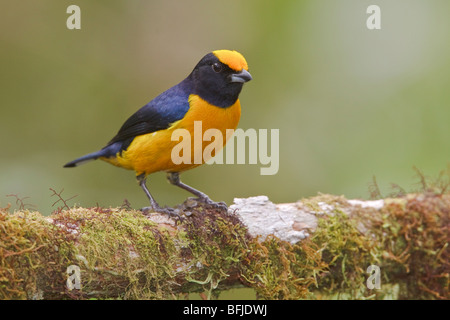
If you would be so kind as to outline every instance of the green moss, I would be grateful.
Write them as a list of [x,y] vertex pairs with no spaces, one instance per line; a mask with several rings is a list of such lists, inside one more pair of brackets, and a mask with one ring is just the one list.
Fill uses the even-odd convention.
[[249,253],[248,245],[251,240],[246,229],[235,215],[219,210],[204,210],[200,209],[193,212],[191,216],[182,223],[185,233],[181,233],[189,245],[183,249],[183,256],[188,264],[185,268],[185,275],[189,288],[189,292],[202,291],[206,291],[209,298],[213,295],[217,295],[221,283],[225,284],[236,280],[239,275],[239,271],[241,262]]
[[346,199],[342,196],[338,196],[334,195],[326,194],[319,193],[317,196],[303,199],[300,202],[312,211],[317,213],[321,213],[325,210],[322,209],[320,204],[326,204],[330,206],[340,207],[348,205],[347,204]]
[[259,298],[264,299],[301,299],[307,297],[309,284],[314,281],[309,272],[305,272],[306,268],[304,262],[312,260],[308,252],[302,251],[300,256],[288,242],[282,241],[275,237],[269,237],[262,242],[257,241],[251,242],[251,253],[244,262],[242,270],[242,277],[248,285],[255,289]]
[[334,215],[327,216],[319,218],[317,231],[312,236],[310,240],[316,246],[321,254],[321,259],[327,266],[326,270],[319,279],[317,287],[321,295],[333,297],[337,292],[336,298],[358,298],[373,294],[370,292],[366,292],[366,280],[368,275],[365,272],[368,266],[377,263],[377,250],[374,242],[359,231],[357,222],[341,211],[335,210]]
[[393,203],[386,205],[380,218],[370,217],[372,229],[382,250],[383,265],[390,272],[385,274],[386,281],[398,282],[401,280],[403,284],[399,291],[399,298],[404,299],[412,298],[417,299],[449,299],[450,251],[448,247],[450,241],[449,224],[450,195],[428,192],[418,194],[408,194],[403,204]]
[[[379,212],[372,208],[351,207],[343,198],[324,195],[306,200],[307,206],[314,211],[321,211],[318,202],[334,206],[333,213],[318,216],[318,227],[310,238],[293,246],[276,238],[271,238],[252,247],[252,260],[244,273],[249,284],[255,288],[261,298],[280,299],[301,299],[305,298],[322,299],[449,299],[449,221],[450,195],[431,193],[409,195],[405,198],[387,199],[384,208]],[[366,269],[372,264],[380,267],[381,289],[369,289],[366,284],[369,276]]]
[[[63,240],[67,238],[62,231],[61,233],[39,213],[26,211],[10,214],[4,211],[0,211],[0,300],[9,299],[39,299],[46,295],[51,295],[56,291],[64,291],[63,284],[65,280],[61,266],[66,265],[70,258],[66,253],[70,251],[71,244]],[[41,286],[42,283],[48,283],[57,283],[61,285],[47,286]]]
[[82,209],[78,209],[64,213],[70,215],[71,219],[75,219],[79,234],[74,254],[78,259],[77,264],[82,266],[83,292],[95,292],[97,297],[114,297],[119,293],[118,288],[122,288],[121,294],[116,297],[127,299],[146,299],[167,298],[166,294],[170,292],[168,284],[175,274],[172,257],[176,255],[173,242],[168,232],[157,228],[156,224],[137,211],[109,210],[102,212],[94,212]]

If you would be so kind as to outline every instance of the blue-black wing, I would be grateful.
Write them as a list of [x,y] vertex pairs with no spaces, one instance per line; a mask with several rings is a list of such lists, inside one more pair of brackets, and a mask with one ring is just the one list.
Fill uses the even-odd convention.
[[189,109],[189,96],[192,91],[190,86],[189,77],[187,79],[161,94],[140,109],[134,114],[124,123],[117,134],[105,147],[100,150],[83,156],[64,165],[64,167],[74,167],[86,162],[103,157],[114,157],[118,153],[126,150],[133,140],[137,136],[165,129],[169,127],[174,122],[182,119]]
[[174,122],[182,119],[189,109],[189,104],[188,100],[190,92],[188,83],[184,81],[161,94],[140,109],[129,118],[124,123],[117,134],[107,145],[108,146],[117,142],[123,142],[122,150],[125,150],[135,137],[161,130],[166,129]]

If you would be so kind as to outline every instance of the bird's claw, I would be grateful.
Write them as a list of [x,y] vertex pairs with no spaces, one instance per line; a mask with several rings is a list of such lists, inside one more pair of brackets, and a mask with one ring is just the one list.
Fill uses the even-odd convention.
[[216,202],[212,200],[208,197],[209,198],[198,198],[198,201],[202,202],[216,209],[224,210],[227,211],[228,209],[228,207],[226,203],[222,201],[220,202]]
[[156,207],[157,208],[150,206],[149,207],[145,207],[141,208],[141,212],[142,210],[143,214],[147,214],[151,212],[155,212],[163,214],[167,214],[170,217],[172,217],[178,220],[182,221],[183,219],[179,213],[178,212],[179,210],[172,208],[164,207],[166,208]]
[[147,215],[152,212],[158,212],[156,213],[166,214],[170,217],[174,218],[179,221],[183,221],[183,217],[180,214],[181,211],[186,216],[192,215],[192,213],[189,209],[197,207],[198,203],[202,203],[206,205],[215,209],[226,211],[228,210],[228,205],[224,202],[216,202],[212,201],[209,197],[201,197],[197,198],[188,198],[188,200],[178,209],[167,207],[162,208],[158,206],[157,207],[153,206],[146,207],[140,208],[143,214]]

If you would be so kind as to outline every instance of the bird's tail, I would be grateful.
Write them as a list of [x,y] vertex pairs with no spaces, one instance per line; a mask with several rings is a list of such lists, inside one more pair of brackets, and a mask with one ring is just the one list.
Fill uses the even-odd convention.
[[90,153],[74,160],[65,164],[64,167],[67,168],[72,167],[76,167],[90,161],[95,160],[101,157],[106,157],[106,158],[115,156],[119,151],[121,147],[121,143],[114,143],[98,151]]

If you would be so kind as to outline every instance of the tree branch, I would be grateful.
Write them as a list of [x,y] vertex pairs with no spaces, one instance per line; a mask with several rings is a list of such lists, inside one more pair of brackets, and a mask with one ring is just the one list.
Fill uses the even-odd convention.
[[[193,292],[203,292],[209,298],[217,296],[221,291],[235,287],[249,287],[255,290],[259,298],[274,299],[324,298],[381,299],[385,298],[406,299],[449,299],[449,229],[450,195],[428,192],[372,201],[348,200],[339,196],[322,195],[287,204],[274,204],[264,196],[236,200],[227,212],[205,206],[189,198],[180,208],[187,216],[178,223],[164,215],[153,213],[146,216],[139,211],[116,208],[73,208],[55,213],[49,217],[26,210],[9,213],[7,208],[0,211],[0,299],[76,299],[99,298],[150,299],[169,299]],[[366,273],[370,265],[377,265],[379,273]]]

